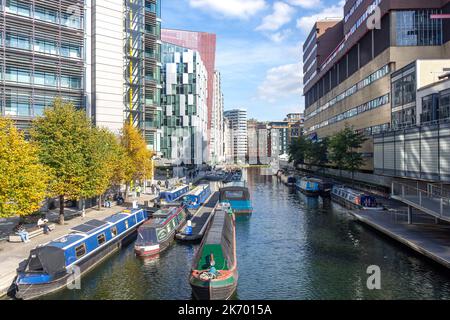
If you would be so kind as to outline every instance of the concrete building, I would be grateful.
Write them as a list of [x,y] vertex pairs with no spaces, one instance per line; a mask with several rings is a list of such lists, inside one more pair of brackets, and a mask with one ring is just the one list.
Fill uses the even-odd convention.
[[[269,122],[269,126],[272,131],[277,131],[278,143],[277,142],[278,156],[279,156],[288,154],[288,150],[289,142],[288,144],[289,134],[289,125],[288,121],[277,121],[273,122]],[[276,149],[272,149],[272,153],[275,153]],[[275,135],[273,135],[273,140],[275,139]]]
[[162,74],[163,88],[161,92],[162,122],[161,152],[164,158],[171,161],[173,165],[201,165],[207,161],[207,142],[205,133],[208,125],[207,103],[208,91],[207,87],[208,77],[206,69],[199,53],[195,51],[168,43],[162,43],[162,57],[163,67]]
[[248,148],[247,119],[247,110],[243,109],[235,109],[233,110],[229,110],[224,112],[224,117],[228,119],[230,124],[230,128],[232,137],[233,151],[233,163],[245,163],[247,155]]
[[248,164],[253,165],[265,165],[270,164],[271,160],[270,156],[271,152],[272,143],[270,139],[270,129],[268,123],[260,122],[253,120],[249,120],[248,123]]
[[[211,33],[182,30],[168,29],[162,29],[161,36],[162,41],[173,44],[199,52],[208,74],[208,98],[207,102],[208,112],[208,120],[207,141],[211,141],[211,129],[213,114],[214,84],[215,60],[216,58],[216,35]],[[210,148],[208,144],[208,153]]]
[[129,119],[142,130],[151,149],[154,149],[153,140],[154,127],[146,125],[158,117],[159,100],[160,38],[161,9],[159,0],[68,1],[64,0],[54,1],[20,0],[22,1],[3,1],[0,8],[0,13],[3,23],[1,29],[1,49],[0,57],[2,61],[1,76],[0,114],[14,119],[20,127],[27,128],[34,117],[41,115],[45,107],[51,105],[56,96],[72,102],[78,108],[84,109],[97,126],[107,128],[118,134],[125,120]]
[[226,164],[230,164],[234,163],[234,142],[233,131],[231,127],[231,122],[228,118],[224,117],[224,154],[225,162]]
[[221,82],[221,76],[220,72],[216,70],[214,74],[213,106],[212,115],[211,131],[210,148],[210,159],[212,163],[221,163],[225,161],[224,154],[224,120],[223,116],[224,108],[224,96],[222,91]]
[[[439,18],[439,14],[450,13],[450,0],[411,1],[348,0],[344,7],[344,20],[330,22],[326,25],[319,22],[313,29],[304,46],[304,91],[306,108],[305,113],[305,133],[326,137],[331,136],[346,126],[351,126],[356,130],[371,133],[389,129],[392,117],[391,106],[391,74],[419,59],[442,59],[450,56],[450,21]],[[365,170],[373,171],[373,141],[371,137],[361,151],[366,159]]]

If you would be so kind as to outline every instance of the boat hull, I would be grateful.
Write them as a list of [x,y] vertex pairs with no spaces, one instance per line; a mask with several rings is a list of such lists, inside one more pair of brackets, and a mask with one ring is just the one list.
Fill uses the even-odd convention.
[[235,271],[226,279],[221,280],[203,281],[191,275],[190,282],[192,289],[193,296],[197,300],[229,300],[233,295],[237,289],[238,275],[237,271]]
[[298,190],[304,194],[308,196],[318,197],[320,195],[320,191],[305,190],[305,189],[298,187],[297,186],[297,190]]
[[[65,274],[61,275],[51,282],[42,284],[18,284],[15,281],[13,294],[16,299],[25,300],[32,300],[67,288],[69,281],[73,280],[73,274]],[[114,253],[120,250],[124,246],[128,245],[136,239],[137,234],[136,229],[130,231],[122,237],[117,239],[107,246],[97,252],[89,259],[77,265],[79,268],[81,277],[90,271],[107,258]]]

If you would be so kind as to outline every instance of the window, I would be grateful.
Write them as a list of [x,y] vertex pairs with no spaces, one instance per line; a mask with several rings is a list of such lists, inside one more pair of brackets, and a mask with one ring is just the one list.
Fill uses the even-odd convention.
[[55,11],[48,9],[36,6],[34,14],[35,19],[53,23],[57,23],[57,14]]
[[125,220],[125,229],[128,229],[129,227],[129,221],[127,220]]
[[396,46],[435,46],[442,45],[443,39],[442,33],[443,33],[442,19],[431,19],[431,14],[438,14],[442,13],[442,10],[413,10],[409,11],[398,11],[394,12],[396,21],[395,29],[396,33]]
[[118,233],[117,231],[117,227],[113,227],[109,230],[111,231],[112,238],[116,237]]
[[99,245],[101,245],[105,243],[106,242],[106,238],[105,234],[101,234],[97,236],[97,240]]
[[83,256],[86,254],[86,245],[84,244],[81,245],[75,248],[75,254],[77,259],[81,258]]
[[450,119],[450,91],[448,90],[443,92],[442,91],[439,101],[440,108],[439,111],[439,118],[443,120],[448,119]]
[[29,3],[25,3],[20,1],[12,0],[8,0],[6,3],[6,12],[7,12],[24,16],[30,17],[31,10],[31,6]]

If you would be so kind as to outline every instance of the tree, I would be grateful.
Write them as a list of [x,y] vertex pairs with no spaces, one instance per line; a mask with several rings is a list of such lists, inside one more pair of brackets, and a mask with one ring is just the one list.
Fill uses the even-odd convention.
[[92,128],[89,137],[88,144],[86,148],[86,165],[89,170],[89,174],[86,180],[85,185],[81,193],[83,198],[99,197],[99,209],[101,208],[102,196],[117,179],[114,175],[119,171],[118,166],[122,164],[120,158],[124,153],[117,137],[107,129],[101,128]]
[[306,149],[305,157],[305,161],[309,166],[314,165],[320,167],[321,167],[327,164],[328,162],[327,152],[328,148],[328,140],[329,139],[325,138],[319,141],[313,141],[309,139],[308,140],[309,145]]
[[363,134],[355,131],[351,127],[347,127],[339,132],[334,136],[330,139],[329,143],[330,155],[330,160],[338,167],[340,171],[342,177],[342,170],[346,170],[351,171],[353,180],[355,171],[361,168],[364,163],[364,160],[362,156],[358,151],[362,146],[363,143],[367,140]]
[[23,134],[16,129],[12,121],[4,118],[0,118],[0,218],[5,218],[17,216],[27,216],[39,210],[46,196],[49,179],[49,173],[46,167],[39,163],[38,151],[36,147],[25,140]]
[[40,161],[52,170],[52,180],[50,185],[52,193],[59,197],[60,205],[60,224],[64,224],[64,202],[66,198],[77,200],[89,194],[88,185],[87,181],[91,174],[92,166],[88,165],[88,161],[91,156],[89,153],[89,143],[91,140],[91,124],[88,120],[84,111],[76,110],[73,105],[59,98],[56,99],[51,107],[45,109],[43,117],[38,118],[33,121],[31,132],[32,141],[38,146]]
[[152,178],[153,173],[152,158],[154,154],[152,151],[148,150],[146,143],[142,135],[135,127],[128,123],[126,123],[122,132],[121,143],[126,152],[128,165],[123,168],[123,172],[120,174],[125,178],[126,184],[126,199],[128,196],[128,191],[130,186],[137,181],[143,181]]
[[289,157],[289,161],[294,163],[295,166],[299,164],[304,164],[305,162],[305,157],[308,152],[309,152],[310,144],[308,140],[303,136],[300,136],[299,138],[293,139],[291,143],[288,148]]

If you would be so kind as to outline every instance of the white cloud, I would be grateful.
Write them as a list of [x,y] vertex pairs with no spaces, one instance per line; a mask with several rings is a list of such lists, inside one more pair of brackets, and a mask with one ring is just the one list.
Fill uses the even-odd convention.
[[289,37],[292,33],[292,31],[291,29],[287,29],[269,35],[269,37],[273,42],[278,43],[282,42],[283,41]]
[[343,18],[343,7],[346,1],[341,0],[338,5],[334,5],[330,7],[325,8],[320,12],[317,13],[310,16],[306,16],[302,17],[297,20],[297,27],[302,30],[305,34],[309,33],[316,22],[321,19],[330,18]]
[[273,5],[273,13],[263,18],[262,23],[255,30],[262,31],[275,31],[279,29],[283,26],[291,21],[295,13],[295,9],[289,5],[283,2],[275,2]]
[[320,0],[287,0],[288,3],[292,5],[298,6],[309,9],[316,8],[318,8],[322,6],[322,1]]
[[298,99],[300,100],[302,92],[302,63],[296,63],[294,64],[289,64],[283,65],[269,69],[263,82],[258,89],[258,97],[262,100],[273,103],[283,98],[289,97],[294,95],[298,95]]
[[244,19],[246,19],[254,15],[260,11],[266,8],[267,4],[266,4],[265,0],[203,0],[189,0],[189,4],[193,7],[204,11],[216,13],[220,14],[226,17]]

